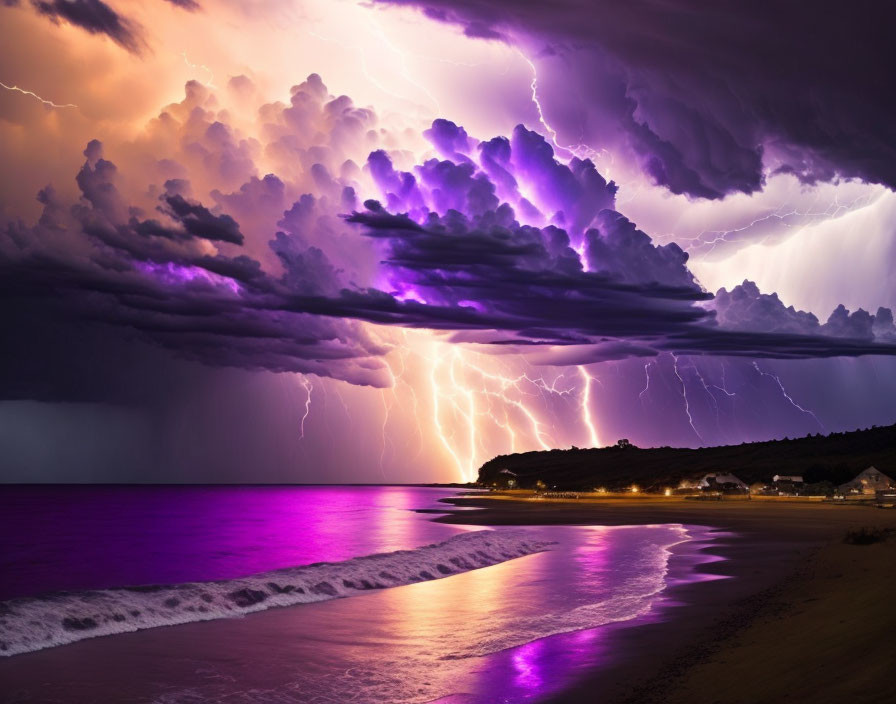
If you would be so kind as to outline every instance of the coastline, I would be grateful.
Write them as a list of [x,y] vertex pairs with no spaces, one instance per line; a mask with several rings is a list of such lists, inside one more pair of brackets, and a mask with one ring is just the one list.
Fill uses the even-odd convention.
[[697,572],[730,578],[673,585],[666,590],[669,607],[637,624],[626,623],[608,628],[614,656],[609,664],[550,701],[557,704],[599,701],[623,704],[660,702],[723,703],[794,701],[839,702],[848,697],[865,702],[896,700],[896,680],[891,672],[896,653],[892,632],[896,622],[896,607],[886,593],[896,576],[896,539],[873,545],[849,545],[842,540],[848,530],[871,526],[896,530],[896,511],[813,502],[690,501],[652,497],[532,500],[518,494],[462,496],[442,500],[460,510],[435,519],[440,522],[482,525],[623,525],[668,523],[701,526],[717,531],[718,536],[701,550],[724,559],[695,565]]
[[[896,580],[896,540],[865,546],[843,544],[845,531],[866,526],[896,528],[896,512],[867,507],[803,502],[695,501],[656,496],[531,500],[523,493],[446,495],[437,507],[416,509],[434,523],[471,526],[682,525],[691,539],[672,544],[665,588],[649,611],[632,619],[583,629],[599,637],[583,651],[592,654],[576,664],[577,675],[543,702],[607,702],[620,704],[805,701],[809,690],[815,702],[896,700],[891,672],[896,656],[891,636],[896,621],[887,588]],[[198,622],[95,639],[0,660],[0,676],[9,686],[0,702],[113,700],[113,691],[128,701],[180,702],[208,700],[207,687],[225,698],[238,679],[247,701],[266,701],[276,694],[284,701],[310,701],[304,688],[295,699],[290,662],[309,662],[312,668],[332,668],[332,647],[358,649],[346,662],[364,662],[364,653],[397,635],[415,603],[413,623],[430,623],[422,615],[430,605],[445,603],[430,588],[438,579],[397,590],[380,590],[363,599],[335,599],[302,609],[270,609],[241,618]],[[455,577],[470,586],[477,581],[520,585],[545,583],[546,570],[521,577],[512,560],[477,575],[475,570]],[[540,647],[554,648],[559,663],[574,662],[565,644],[546,636],[537,639]],[[158,698],[145,698],[146,684],[163,682],[170,690]],[[482,676],[507,677],[514,671],[492,666]],[[391,607],[384,622],[369,599]],[[355,629],[374,634],[371,642],[357,643]],[[390,702],[386,689],[366,701]],[[415,590],[431,594],[421,602],[410,597]],[[468,588],[458,586],[444,593],[469,594]],[[404,676],[389,668],[396,688]],[[466,701],[462,694],[444,701]]]

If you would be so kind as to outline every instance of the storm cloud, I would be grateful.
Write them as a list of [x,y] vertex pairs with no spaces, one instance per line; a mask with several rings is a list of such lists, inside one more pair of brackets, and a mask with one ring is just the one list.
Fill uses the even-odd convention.
[[890,36],[896,13],[892,6],[868,0],[849,4],[826,2],[809,8],[800,3],[681,2],[577,0],[547,4],[519,3],[506,0],[380,0],[385,3],[419,6],[433,19],[461,25],[468,36],[505,41],[527,49],[541,69],[539,85],[553,123],[564,140],[583,141],[595,148],[623,144],[655,181],[673,192],[714,199],[736,191],[749,193],[762,188],[765,170],[793,173],[807,183],[849,177],[896,187],[896,128],[891,118],[896,106],[890,84],[890,67],[896,63],[896,50]]
[[[381,358],[388,350],[361,323],[448,331],[498,352],[509,346],[546,363],[569,364],[670,352],[784,358],[895,354],[884,312],[874,316],[837,309],[825,326],[746,283],[732,292],[707,293],[687,268],[688,255],[675,244],[659,245],[613,208],[616,190],[587,159],[558,162],[544,137],[519,125],[511,137],[478,142],[453,123],[439,119],[426,134],[440,152],[455,159],[428,159],[407,172],[397,168],[386,150],[371,151],[366,168],[386,204],[372,198],[357,208],[357,180],[330,176],[325,162],[312,162],[306,175],[325,195],[304,194],[290,204],[286,196],[296,185],[270,174],[260,178],[252,174],[251,147],[227,125],[192,108],[182,128],[191,156],[202,142],[202,168],[227,179],[244,172],[246,180],[232,194],[213,190],[211,207],[194,196],[190,180],[170,177],[158,188],[143,186],[139,202],[132,202],[120,188],[123,176],[96,139],[86,146],[84,163],[75,179],[82,195],[77,203],[64,204],[51,187],[38,194],[44,210],[35,226],[10,221],[0,242],[3,296],[43,309],[45,319],[82,321],[106,334],[133,336],[208,365],[311,373],[379,387],[390,383]],[[326,117],[339,143],[372,118],[343,99],[330,100],[316,76],[295,90],[291,107],[279,108],[288,125],[301,104],[306,120]],[[370,256],[379,260],[369,281],[342,266],[341,250],[361,251],[369,240]],[[348,248],[323,250],[342,227],[355,243]],[[284,143],[284,132],[272,129],[276,147]],[[159,173],[178,171],[169,163]]]
[[125,49],[134,53],[140,52],[144,46],[141,28],[134,22],[121,15],[101,0],[33,0],[32,4],[38,13],[47,17],[56,22],[63,21],[83,29],[92,34],[105,35]]

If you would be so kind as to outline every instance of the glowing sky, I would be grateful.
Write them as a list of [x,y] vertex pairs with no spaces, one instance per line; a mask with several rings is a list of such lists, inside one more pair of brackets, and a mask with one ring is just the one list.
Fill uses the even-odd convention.
[[0,360],[0,450],[6,480],[235,481],[422,481],[471,479],[480,464],[498,453],[603,444],[627,437],[637,444],[699,446],[849,429],[896,421],[894,223],[896,212],[892,96],[880,74],[893,52],[879,8],[806,19],[787,7],[774,14],[733,4],[564,2],[541,8],[496,0],[427,2],[118,0],[6,1],[1,8],[4,56],[0,69],[0,261],[4,342]]

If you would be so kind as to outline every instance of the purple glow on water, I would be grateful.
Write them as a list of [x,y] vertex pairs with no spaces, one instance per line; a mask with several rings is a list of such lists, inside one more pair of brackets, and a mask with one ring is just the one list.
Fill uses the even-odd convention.
[[[310,703],[340,701],[477,704],[545,701],[612,661],[608,629],[661,619],[675,603],[666,591],[670,585],[715,578],[693,570],[713,558],[703,551],[712,537],[706,529],[676,525],[645,526],[552,526],[503,529],[531,533],[533,538],[555,543],[549,551],[402,587],[372,590],[353,597],[265,611],[237,619],[223,619],[98,638],[0,661],[0,677],[24,677],[22,669],[2,669],[11,661],[40,663],[54,673],[43,693],[75,698],[156,700],[161,696],[250,704],[262,700]],[[0,494],[0,566],[3,597],[60,590],[231,578],[273,568],[323,561],[333,562],[384,551],[410,550],[404,559],[414,561],[414,549],[474,528],[438,524],[412,509],[436,507],[445,490],[410,487],[9,487]],[[165,662],[163,670],[121,679],[112,674],[129,662]]]
[[153,487],[99,486],[25,486],[0,488],[0,600],[64,590],[80,590],[130,585],[227,579],[275,569],[324,561],[340,561],[368,554],[411,548],[445,539],[466,529],[434,523],[413,512],[417,509],[438,507],[445,490],[411,487],[157,486]]

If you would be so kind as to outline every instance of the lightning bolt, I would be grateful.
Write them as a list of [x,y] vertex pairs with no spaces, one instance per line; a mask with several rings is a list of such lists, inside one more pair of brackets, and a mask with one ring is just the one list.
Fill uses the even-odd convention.
[[406,54],[393,43],[388,37],[384,29],[371,16],[371,25],[376,28],[378,36],[390,51],[397,55],[400,59],[402,77],[410,84],[419,89],[432,103],[435,107],[438,114],[441,114],[442,110],[439,102],[426,86],[412,78],[409,73]]
[[209,77],[209,81],[201,81],[207,86],[216,90],[217,88],[214,83],[214,74],[210,68],[203,64],[196,64],[190,61],[187,56],[185,51],[180,53],[180,55],[187,66],[194,70],[206,72]]
[[437,435],[444,446],[453,459],[465,481],[472,479],[474,470],[472,463],[465,463],[455,449],[454,444],[449,438],[441,422],[441,413],[440,404],[442,393],[438,378],[438,371],[441,361],[437,357],[430,365],[430,382],[433,404],[433,422]]
[[[521,51],[517,50],[518,55],[530,66],[532,74],[532,80],[530,84],[531,100],[536,109],[538,116],[539,122],[548,134],[555,149],[565,152],[569,155],[582,159],[589,159],[599,162],[601,154],[583,142],[575,145],[561,145],[558,141],[558,133],[548,122],[538,95],[538,73],[534,62]],[[600,150],[606,153],[612,157],[606,150]]]
[[639,399],[643,408],[644,399],[644,395],[649,392],[650,381],[650,377],[649,370],[650,366],[655,363],[652,361],[648,361],[644,366],[646,380],[644,389],[639,393]]
[[74,104],[58,104],[50,100],[45,99],[33,92],[19,87],[15,85],[10,86],[0,82],[0,87],[8,91],[17,92],[35,99],[48,107],[55,108],[78,108],[78,106]]
[[690,368],[694,371],[704,390],[709,397],[714,410],[714,416],[715,414],[717,428],[721,431],[720,422],[720,412],[718,402],[715,396],[712,392],[709,386],[696,365],[692,363]]
[[655,237],[657,241],[667,242],[673,240],[679,243],[690,252],[704,256],[711,254],[717,247],[741,241],[739,236],[755,228],[761,228],[773,223],[788,229],[807,227],[824,220],[837,218],[844,214],[868,207],[876,202],[882,196],[884,191],[862,193],[846,203],[840,203],[840,193],[834,193],[833,199],[822,209],[819,204],[822,196],[821,190],[817,188],[813,201],[801,210],[788,203],[783,203],[766,213],[741,226],[727,230],[705,230],[692,237],[684,237],[668,234]]
[[685,382],[679,372],[678,365],[678,359],[676,355],[672,353],[673,361],[674,359],[673,366],[674,372],[680,383],[682,388],[682,395],[685,407],[685,412],[691,428],[700,441],[703,442],[703,438],[697,430],[694,423],[690,410],[686,386]]
[[549,450],[558,445],[553,424],[545,416],[545,406],[553,411],[557,403],[569,408],[576,408],[584,432],[592,446],[599,446],[599,439],[591,408],[593,382],[600,382],[583,367],[577,369],[581,381],[576,384],[561,373],[550,379],[526,372],[510,374],[498,360],[487,357],[481,364],[477,357],[450,343],[431,341],[429,348],[431,355],[420,355],[427,367],[432,408],[432,428],[465,482],[474,479],[479,464],[495,453],[485,442],[494,443],[498,437],[485,431],[490,425],[500,430],[510,451],[536,449]]
[[811,416],[823,431],[827,431],[825,427],[814,413],[798,404],[794,400],[787,392],[783,384],[778,376],[772,373],[763,371],[759,368],[758,363],[754,361],[753,366],[760,375],[772,378],[776,383],[785,399],[794,407],[803,413]]
[[588,431],[590,446],[594,448],[600,447],[600,443],[593,420],[590,406],[591,396],[591,383],[594,379],[588,372],[583,364],[577,367],[584,383],[584,389],[581,401],[582,416],[583,422]]
[[301,383],[306,392],[306,399],[304,405],[304,413],[300,422],[300,439],[304,439],[305,427],[305,420],[309,417],[311,408],[313,384],[306,376],[301,376]]

